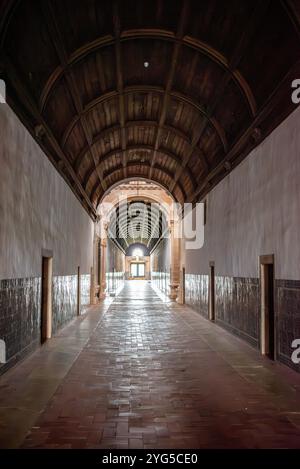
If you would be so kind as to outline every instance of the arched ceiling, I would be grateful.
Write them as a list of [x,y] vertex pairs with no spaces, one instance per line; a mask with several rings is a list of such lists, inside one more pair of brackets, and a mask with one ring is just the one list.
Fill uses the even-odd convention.
[[128,256],[132,257],[134,254],[136,257],[136,251],[139,250],[142,254],[142,256],[150,256],[150,251],[148,247],[144,244],[138,243],[134,243],[127,247],[126,252],[125,250],[125,255]]
[[107,190],[118,182],[128,178],[141,177],[154,181],[166,187],[178,202],[199,200],[234,167],[295,108],[290,98],[292,79],[300,77],[300,40],[297,1],[241,0],[142,0],[113,1],[109,0],[1,0],[0,5],[0,55],[1,73],[7,83],[8,101],[91,215],[95,218],[97,205]]
[[136,200],[136,201],[120,203],[114,209],[111,215],[108,226],[108,236],[111,238],[125,251],[131,244],[140,243],[144,244],[151,251],[155,245],[168,229],[168,223],[165,215],[158,204]]

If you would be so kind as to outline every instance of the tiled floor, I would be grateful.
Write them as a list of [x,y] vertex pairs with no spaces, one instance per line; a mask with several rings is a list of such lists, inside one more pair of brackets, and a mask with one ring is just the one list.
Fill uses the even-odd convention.
[[26,435],[48,403],[57,388],[67,374],[76,358],[87,342],[93,330],[99,322],[111,303],[111,299],[107,298],[100,306],[90,308],[88,313],[84,314],[59,331],[59,333],[26,359],[0,377],[0,448],[15,448],[22,444]]
[[[89,330],[90,338],[61,380],[52,397],[33,425],[31,431],[23,443],[23,447],[67,448],[225,448],[300,447],[300,376],[288,368],[263,358],[253,349],[217,326],[207,321],[188,308],[162,300],[146,281],[129,282],[107,310],[100,314],[102,318],[97,327]],[[26,361],[14,371],[16,385],[16,376],[28,365]],[[31,393],[36,393],[33,381]],[[14,404],[18,407],[18,395]]]

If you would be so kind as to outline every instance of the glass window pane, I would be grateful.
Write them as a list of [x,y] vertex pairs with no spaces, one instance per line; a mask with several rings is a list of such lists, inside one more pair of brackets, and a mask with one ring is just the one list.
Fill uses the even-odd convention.
[[131,266],[131,275],[132,277],[136,277],[137,275],[137,268],[138,264],[134,263],[132,263]]
[[143,264],[139,264],[139,271],[138,275],[139,277],[143,277],[145,274],[145,264],[141,263]]

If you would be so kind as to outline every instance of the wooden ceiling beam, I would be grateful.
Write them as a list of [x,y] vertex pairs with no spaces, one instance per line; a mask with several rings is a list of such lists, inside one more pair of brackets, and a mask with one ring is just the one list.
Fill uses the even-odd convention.
[[[120,131],[121,129],[120,125],[119,124],[103,129],[98,133],[100,134],[95,135],[93,140],[92,145],[95,145],[101,141],[106,139],[110,134],[116,131]],[[131,128],[136,127],[140,128],[147,127],[153,127],[157,129],[158,125],[157,121],[146,120],[144,121],[126,121],[126,128]],[[173,134],[182,139],[189,145],[190,143],[190,138],[186,134],[174,127],[165,125],[163,128],[164,130]],[[83,159],[85,154],[89,151],[89,147],[85,146],[77,156],[75,160],[74,167],[75,171],[78,172],[80,164]],[[101,162],[103,157],[100,157]]]
[[[195,192],[193,196],[194,203],[209,184],[210,188],[212,185],[211,181],[223,170],[226,163],[230,164],[233,159],[237,158],[249,140],[253,137],[253,133],[261,124],[264,120],[282,100],[282,95],[286,90],[290,91],[291,83],[295,76],[298,76],[300,71],[300,60],[298,60],[292,68],[286,75],[281,82],[270,95],[251,124],[235,143],[230,150],[214,169],[209,173],[203,182]],[[253,139],[253,147],[255,146],[255,142]]]
[[127,156],[126,149],[127,141],[126,137],[125,120],[125,110],[124,89],[123,82],[122,63],[121,54],[120,31],[121,26],[120,24],[119,5],[119,1],[115,0],[113,6],[114,15],[113,20],[114,27],[115,45],[115,55],[117,86],[118,97],[119,107],[119,118],[121,130],[121,140],[123,155],[123,171],[125,179],[127,176]]
[[283,7],[287,13],[300,39],[300,10],[298,4],[298,0],[280,0],[281,3]]
[[[90,151],[90,147],[86,145],[82,150],[77,156],[73,165],[75,172],[78,174],[81,162],[84,161],[84,156]],[[128,158],[128,150],[134,150],[138,151],[141,150],[149,150],[153,151],[153,146],[148,144],[132,144],[127,146],[127,160]],[[159,149],[158,153],[166,154],[179,164],[181,165],[182,160],[181,156],[171,151],[164,147]],[[102,170],[102,164],[108,159],[107,155],[111,156],[118,152],[124,151],[121,148],[116,148],[100,156],[100,159],[98,163],[99,166]],[[92,146],[95,145],[105,137],[101,132],[93,141]],[[176,132],[169,127],[164,127],[168,132],[172,133],[177,136],[183,137]],[[134,125],[133,123],[132,127],[144,127],[146,124]],[[188,138],[184,138],[185,143],[190,146]],[[203,152],[199,152],[199,158],[206,158],[203,156]],[[84,188],[88,181],[88,180],[83,183]],[[113,129],[115,130],[119,130],[119,126]],[[151,126],[151,121],[149,121],[148,126]],[[153,126],[157,127],[157,121]],[[190,172],[190,170],[187,166],[187,172]],[[91,168],[95,166],[93,164]],[[91,174],[94,172],[91,170]]]
[[0,3],[0,51],[2,48],[5,40],[6,34],[7,31],[10,24],[10,21],[21,0],[6,0],[6,2],[3,2],[3,7]]
[[169,94],[172,88],[179,54],[181,46],[182,45],[180,41],[183,37],[186,23],[187,19],[188,7],[188,0],[182,0],[182,7],[180,15],[179,20],[176,36],[177,41],[174,43],[173,50],[170,67],[165,89],[160,117],[155,140],[153,157],[149,171],[149,179],[151,179],[157,155],[157,152],[160,146],[161,140],[162,129],[165,123],[170,98]]
[[[174,90],[173,90],[168,94],[180,102],[183,102],[189,105],[199,112],[202,116],[208,120],[209,124],[215,130],[224,149],[225,152],[228,147],[225,131],[215,117],[210,117],[205,110],[200,104],[195,102],[188,96]],[[148,92],[153,91],[162,95],[166,91],[162,88],[156,86],[154,90],[152,86],[146,86],[130,87],[125,87],[123,91],[124,96],[127,94]],[[112,96],[118,97],[119,95],[118,91],[114,91],[101,96],[101,101],[97,97],[84,108],[83,112],[84,116],[100,103],[102,104],[109,101]],[[62,138],[61,146],[64,147],[74,127],[79,120],[79,116],[76,115],[67,127]],[[133,123],[138,121],[125,121],[125,127],[129,126]],[[154,121],[157,127],[160,124],[156,121]],[[183,130],[177,129],[182,134],[183,134]],[[169,126],[164,125],[165,128]],[[103,129],[104,132],[107,129]]]
[[[162,166],[160,166],[157,162],[154,167],[154,169],[156,169],[160,171],[165,174],[172,179],[174,175],[171,171]],[[140,167],[150,167],[150,163],[146,162],[142,163],[138,162],[138,163],[133,162],[129,162],[128,164],[128,168],[137,166]],[[118,165],[119,166],[114,167],[113,171],[110,170],[104,171],[104,178],[106,178],[110,176],[113,172],[122,169],[122,164]],[[185,192],[181,185],[182,191],[185,195]]]
[[[141,144],[139,145],[133,145],[127,146],[127,151],[138,151],[140,150],[152,152],[154,148],[150,145]],[[120,148],[118,149],[110,150],[109,152],[102,156],[100,160],[99,165],[104,163],[104,162],[109,160],[117,154],[120,154],[124,151]],[[177,165],[181,166],[181,158],[177,155],[164,149],[160,149],[159,152],[176,162]],[[87,171],[87,172],[83,182],[83,187],[86,188],[91,178],[95,171],[94,165]],[[198,186],[195,178],[193,174],[190,169],[186,167],[184,170],[188,176],[192,183],[194,189]],[[137,166],[141,162],[137,161],[133,163]]]
[[[185,156],[182,161],[181,167],[177,169],[174,179],[171,185],[171,191],[172,189],[173,191],[181,176],[183,171],[187,166],[194,152],[195,151],[205,129],[207,125],[207,120],[204,120],[199,131],[199,134],[195,134],[193,139],[189,150]],[[206,161],[206,157],[203,162],[204,166],[209,169],[209,165],[207,159]],[[203,156],[204,154],[202,151],[201,155]]]
[[[227,58],[223,54],[196,38],[184,35],[184,26],[183,14],[179,17],[177,32],[165,31],[157,29],[135,29],[121,32],[120,23],[122,19],[119,9],[120,1],[116,0],[113,8],[114,14],[113,18],[114,34],[99,38],[89,44],[85,44],[69,56],[66,47],[63,42],[63,32],[62,28],[64,13],[62,9],[58,14],[54,8],[53,0],[48,0],[48,7],[41,7],[46,9],[48,27],[52,32],[52,40],[48,40],[48,34],[42,39],[46,57],[49,52],[49,60],[43,60],[39,63],[35,61],[35,57],[31,54],[29,46],[24,48],[27,63],[15,60],[19,67],[18,74],[21,82],[21,77],[30,77],[32,85],[39,81],[37,88],[42,85],[43,77],[52,70],[52,42],[54,43],[60,63],[50,76],[40,96],[41,108],[39,109],[34,94],[31,90],[29,81],[24,85],[30,98],[37,109],[37,114],[32,113],[30,107],[24,98],[22,93],[17,92],[15,86],[8,80],[9,89],[16,106],[26,117],[26,124],[32,133],[37,127],[36,138],[43,150],[45,146],[50,160],[54,161],[60,172],[64,169],[67,178],[71,183],[74,192],[79,195],[80,200],[87,206],[87,195],[86,186],[81,183],[81,176],[78,175],[77,170],[82,174],[85,165],[80,166],[81,157],[90,152],[85,158],[85,164],[90,166],[85,174],[84,184],[89,182],[91,174],[97,175],[101,185],[97,191],[98,196],[101,189],[102,196],[106,188],[102,172],[104,168],[112,165],[101,164],[108,160],[100,158],[95,143],[101,140],[105,134],[111,136],[111,149],[116,144],[121,147],[121,155],[123,166],[123,175],[126,179],[129,155],[126,134],[130,125],[135,126],[134,122],[126,123],[126,93],[133,93],[132,88],[147,93],[159,93],[163,96],[154,95],[153,99],[159,101],[160,112],[155,124],[155,132],[149,130],[145,131],[145,141],[152,143],[151,151],[155,151],[149,170],[150,175],[164,179],[163,174],[155,171],[160,149],[165,144],[162,140],[167,129],[166,123],[171,100],[174,96],[175,108],[178,111],[174,120],[174,125],[188,130],[189,143],[190,147],[185,151],[185,144],[169,133],[171,142],[165,142],[168,147],[174,146],[175,153],[172,157],[178,165],[178,157],[183,163],[178,166],[175,175],[175,181],[171,186],[172,192],[176,192],[180,198],[179,190],[175,191],[177,183],[179,188],[183,181],[182,175],[191,173],[191,158],[199,157],[200,152],[199,147],[203,146],[202,139],[209,144],[214,144],[209,159],[204,155],[200,156],[205,170],[205,181],[201,174],[201,187],[195,189],[195,180],[191,179],[194,187],[191,191],[195,200],[207,190],[208,186],[221,178],[225,167],[226,171],[250,151],[252,147],[252,140],[261,134],[261,138],[265,137],[271,127],[280,122],[279,116],[283,116],[287,109],[291,109],[291,104],[284,104],[284,100],[275,108],[269,107],[269,112],[261,122],[262,129],[256,128],[257,123],[256,119],[262,108],[268,101],[268,93],[272,92],[277,82],[277,76],[286,73],[288,68],[287,64],[294,63],[298,58],[289,54],[286,61],[275,63],[273,68],[272,63],[266,63],[265,67],[269,66],[270,73],[265,76],[260,86],[259,80],[262,78],[263,70],[255,70],[252,66],[247,73],[251,79],[251,84],[256,87],[259,98],[259,110],[252,91],[245,78],[239,71],[238,67],[244,70],[244,54],[250,52],[249,56],[260,45],[261,37],[255,34],[258,26],[263,27],[260,23],[267,20],[271,1],[267,0],[263,3],[259,0],[251,3],[251,11],[246,19],[241,13],[244,19],[240,27],[241,32],[231,58]],[[170,67],[164,73],[163,78],[166,86],[161,90],[154,86],[124,86],[123,80],[121,55],[123,44],[127,41],[133,42],[133,51],[143,49],[143,41],[146,37],[151,42],[155,40],[161,40],[170,42]],[[198,72],[198,65],[207,67],[207,74],[202,86],[214,86],[215,92],[206,111],[202,113],[200,104],[198,104],[197,91],[193,92],[194,97],[184,97],[173,89],[176,70],[178,70],[181,47],[187,53],[181,60],[190,59],[190,63],[182,69],[182,75],[180,79],[187,86],[193,83],[194,71]],[[289,43],[299,36],[299,14],[297,21],[295,7],[297,0],[280,0],[276,8],[276,16],[271,18],[273,27],[281,27],[281,16],[283,20],[282,37]],[[119,109],[118,117],[120,134],[113,145],[113,136],[108,129],[98,135],[93,135],[89,123],[95,116],[88,114],[92,107],[105,102],[113,98],[113,101],[108,106],[113,121],[116,109]],[[56,132],[51,126],[51,119],[55,118],[55,111],[52,107],[59,95],[54,91],[61,77],[66,84],[65,92],[70,91],[76,114],[70,123],[66,127],[67,113],[57,116],[61,125],[57,130],[57,134],[61,135],[64,130],[62,141],[57,141]],[[222,100],[229,87],[234,91],[235,96],[230,110],[235,111],[237,105],[242,105],[241,96],[245,103],[242,110],[243,114],[249,112],[251,125],[247,122],[248,129],[233,126],[229,147],[224,129],[231,124],[230,118],[222,111]],[[116,89],[103,94],[84,106],[82,101],[83,95],[75,79],[78,72],[81,78],[81,73],[88,74],[88,79],[99,81],[98,87],[102,90],[106,90],[106,85],[111,86],[111,72],[116,68]],[[19,9],[16,13],[16,22],[9,14],[5,22],[0,16],[0,38],[4,43],[8,56],[13,58],[9,51],[8,40],[15,40],[20,54],[23,48],[20,42],[28,39],[22,36],[22,31],[17,31],[18,22],[22,20]],[[99,70],[89,67],[89,60],[95,58],[92,54],[96,53],[100,51],[101,59],[109,62],[111,66],[107,84],[105,84],[104,75],[98,78]],[[30,11],[22,4],[22,11],[30,24],[27,28],[32,29],[31,42],[40,36],[40,31],[35,29],[35,21],[40,21],[39,9],[34,12],[32,23],[30,19]],[[150,115],[158,107],[151,109],[152,95],[147,100],[146,112],[141,111],[143,116]],[[263,54],[271,54],[271,44],[265,43],[261,44]],[[224,128],[213,117],[220,108],[221,119],[224,124]],[[221,67],[224,72],[221,80],[215,86],[215,79]],[[20,0],[5,0],[4,12],[7,5],[20,4]],[[74,127],[77,122],[81,134],[85,136],[81,143],[81,136],[76,135]],[[190,0],[178,0],[178,7],[183,4],[183,12]],[[138,109],[139,101],[132,96],[132,109]],[[199,113],[194,112],[192,108],[182,105],[183,101],[199,109]],[[230,21],[223,31],[224,36],[230,34]],[[172,21],[176,22],[175,9],[169,12]],[[76,27],[76,18],[72,16],[72,23],[75,32],[79,31]],[[210,37],[209,30],[214,24],[207,24],[207,39]],[[224,156],[217,141],[217,134],[224,150]],[[169,164],[164,158],[160,165],[166,165],[166,170]],[[102,47],[106,47],[105,57],[101,55]],[[80,150],[80,154],[77,154],[79,148],[85,145],[84,153]],[[76,185],[73,176],[75,172],[79,186]],[[213,21],[213,16],[207,15],[206,20]],[[43,120],[43,115],[49,115],[49,121]],[[244,131],[245,140],[240,140],[240,135]],[[234,13],[230,8],[221,12]],[[100,128],[103,123],[99,121],[96,129]],[[211,137],[208,142],[208,125]],[[84,27],[90,27],[89,19]],[[218,38],[212,35],[212,43]],[[71,40],[70,47],[77,46]],[[7,32],[1,33],[2,25]],[[49,17],[48,8],[53,9]],[[79,67],[80,59],[85,63]],[[135,129],[134,136],[141,130]],[[6,22],[10,23],[11,27],[7,28]],[[128,64],[124,64],[124,74]],[[58,112],[62,111],[58,102]],[[141,146],[136,145],[137,150],[141,150]],[[190,34],[194,34],[194,31],[185,31]],[[73,158],[75,158],[76,167],[74,168]],[[92,202],[87,208],[91,211]],[[130,167],[139,163],[130,163]],[[274,71],[274,79],[272,79],[272,71]],[[210,169],[210,161],[214,162]],[[46,122],[50,125],[45,129]],[[181,132],[179,128],[174,133]],[[107,151],[104,146],[101,151]],[[186,115],[186,122],[182,121]],[[74,128],[74,135],[70,134]],[[139,139],[133,138],[137,141],[144,141]],[[180,33],[180,24],[183,25]],[[50,106],[45,107],[49,101]],[[40,110],[44,108],[45,114]],[[253,48],[248,46],[253,43]],[[158,65],[157,72],[161,69]],[[89,90],[94,92],[94,87]],[[291,21],[288,23],[288,15]],[[298,35],[294,33],[296,28]],[[296,51],[298,45],[294,45]],[[200,114],[203,115],[203,123]],[[75,70],[74,64],[78,65]],[[285,103],[291,100],[286,99]],[[219,166],[220,157],[222,160]],[[113,167],[110,171],[115,171]],[[145,160],[149,159],[146,155]],[[280,34],[277,39],[280,40]],[[69,135],[71,137],[68,143]],[[61,157],[63,153],[65,158]],[[151,139],[147,140],[150,135]],[[202,62],[204,56],[204,64]],[[218,65],[219,69],[214,65]],[[181,156],[184,152],[184,157]]]
[[[212,100],[208,108],[208,117],[212,118],[213,115],[228,85],[232,78],[232,73],[236,70],[248,47],[259,24],[270,5],[270,0],[266,0],[263,4],[258,1],[255,7],[240,40],[237,44],[228,65],[228,72],[225,73],[215,92]],[[204,120],[203,124],[190,149],[183,161],[182,166],[186,167],[194,151],[198,145],[207,126],[208,121]],[[182,172],[182,168],[179,168],[172,185],[172,190],[174,190]],[[252,112],[256,113],[256,104],[254,108],[252,104]]]
[[[69,68],[65,76],[72,99],[84,133],[94,165],[97,171],[99,182],[102,187],[103,192],[107,191],[104,183],[100,169],[97,164],[98,157],[92,145],[92,137],[86,117],[83,113],[83,107],[80,93],[72,69]],[[42,3],[44,16],[46,24],[47,25],[50,37],[63,68],[66,69],[68,58],[64,44],[63,37],[59,26],[50,0],[48,0]]]
[[[181,185],[177,184],[181,194],[181,200],[177,197],[170,191],[170,187],[163,182],[158,178],[153,175],[151,180],[157,183],[164,188],[167,192],[171,194],[174,199],[178,202],[182,203],[186,198],[185,193]],[[147,176],[138,173],[134,173],[127,177],[129,180],[135,179],[150,180]],[[91,193],[91,200],[95,200],[97,190],[97,186],[95,185]],[[113,172],[111,172],[107,178],[114,176],[114,174],[122,169],[121,164],[119,168],[115,168]],[[168,177],[172,178],[172,174],[169,172],[167,172],[165,168],[157,168],[167,175]],[[102,193],[97,196],[96,208],[98,206],[103,195]],[[123,177],[114,182],[114,184],[118,182],[123,180]],[[146,166],[148,169],[149,165],[140,164],[141,167]],[[137,166],[134,164],[129,164],[128,167]]]
[[[167,31],[162,30],[158,30],[150,36],[147,34],[147,30],[139,29],[128,32],[123,32],[119,39],[121,45],[125,41],[136,39],[148,39],[152,37],[157,40],[162,40],[175,43],[179,43],[183,46],[190,48],[206,56],[221,68],[227,70],[238,86],[247,103],[248,108],[250,113],[253,114],[256,108],[256,102],[252,91],[242,74],[236,70],[229,69],[229,60],[221,53],[206,43],[191,37],[185,36],[180,39],[171,34]],[[106,37],[101,37],[72,53],[68,60],[67,67],[65,69],[60,66],[52,72],[45,85],[40,97],[40,110],[43,110],[56,83],[66,73],[68,68],[81,61],[90,54],[98,52],[110,45],[115,47],[115,39],[111,36]]]

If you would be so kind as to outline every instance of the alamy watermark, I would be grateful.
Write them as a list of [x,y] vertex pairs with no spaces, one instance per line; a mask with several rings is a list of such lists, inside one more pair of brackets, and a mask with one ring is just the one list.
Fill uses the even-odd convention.
[[291,345],[292,348],[295,349],[292,354],[291,357],[292,362],[295,364],[299,364],[300,362],[300,339],[294,339]]
[[300,79],[294,79],[291,85],[292,89],[294,90],[291,95],[291,99],[294,104],[299,104],[300,102]]
[[6,85],[4,81],[5,80],[0,79],[0,104],[2,104],[6,103]]
[[6,345],[4,340],[0,339],[0,364],[5,364],[6,362]]
[[[166,238],[170,236],[170,227],[173,226],[172,237],[185,240],[185,247],[190,250],[203,248],[204,242],[204,203],[198,203],[194,205],[188,202],[182,205],[177,203],[167,204],[154,202],[146,205],[140,202],[130,202],[123,198],[117,205],[105,202],[100,205],[100,229],[102,238],[108,236],[113,239],[120,238],[124,239],[129,238],[136,239],[143,235],[143,226],[151,227],[150,236],[153,239]],[[124,224],[124,218],[127,222]]]

